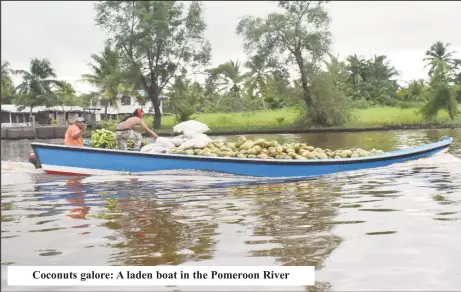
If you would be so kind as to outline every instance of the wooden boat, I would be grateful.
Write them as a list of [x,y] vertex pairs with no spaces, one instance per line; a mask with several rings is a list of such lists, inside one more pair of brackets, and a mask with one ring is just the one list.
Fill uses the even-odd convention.
[[194,170],[218,172],[245,176],[281,178],[310,177],[349,171],[382,167],[411,160],[428,157],[440,153],[447,152],[453,140],[451,137],[446,137],[437,142],[410,148],[397,150],[378,155],[365,157],[309,160],[291,160],[273,159],[269,160],[227,157],[211,157],[170,154],[157,154],[129,151],[102,149],[87,147],[73,147],[61,145],[38,143],[31,143],[36,158],[45,172],[52,174],[75,175],[95,175],[133,173],[147,173],[155,171],[176,170]]

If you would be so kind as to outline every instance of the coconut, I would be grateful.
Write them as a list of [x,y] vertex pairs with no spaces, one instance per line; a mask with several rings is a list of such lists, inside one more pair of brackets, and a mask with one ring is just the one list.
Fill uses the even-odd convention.
[[256,155],[254,154],[249,154],[248,153],[247,158],[251,158],[252,159],[256,158]]
[[263,153],[259,155],[258,154],[258,158],[263,159],[267,159],[268,157],[268,155]]
[[275,147],[279,147],[280,145],[277,141],[273,140],[274,141],[270,141],[270,146]]
[[186,151],[185,149],[184,154],[189,155],[194,155],[194,150],[190,149],[187,150]]
[[229,143],[228,142],[227,147],[233,150],[239,147],[236,146],[236,143]]
[[257,145],[251,148],[255,151],[255,154],[259,154],[260,153],[262,149],[261,146]]
[[264,149],[261,149],[260,153],[268,154],[269,152],[270,151],[266,148],[262,148]]
[[266,141],[263,139],[258,139],[254,142],[254,146],[255,145],[263,146]]
[[322,159],[328,159],[328,156],[324,153],[318,152],[315,154],[317,158]]
[[290,158],[295,158],[299,155],[295,152],[292,152],[288,153],[288,156],[292,157]]
[[335,155],[335,153],[331,152],[327,152],[329,153],[326,153],[329,158],[333,158]]
[[275,148],[276,152],[276,153],[280,154],[284,152],[284,148],[280,146],[278,146]]
[[241,148],[239,149],[247,150],[251,149],[253,147],[254,143],[251,141],[247,141],[239,147]]
[[307,158],[310,159],[315,159],[316,157],[314,153],[312,152],[307,151],[305,152],[304,152],[302,156]]
[[253,149],[250,149],[247,151],[248,155],[256,155],[257,154],[256,149],[252,148]]

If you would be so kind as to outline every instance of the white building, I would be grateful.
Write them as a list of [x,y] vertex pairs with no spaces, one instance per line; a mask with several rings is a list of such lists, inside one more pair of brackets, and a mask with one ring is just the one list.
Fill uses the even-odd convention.
[[19,110],[17,105],[7,104],[1,106],[1,110],[0,114],[1,120],[1,127],[23,127],[35,125],[50,125],[52,120],[56,121],[56,124],[61,125],[67,125],[67,121],[85,115],[85,113],[89,113],[89,111],[81,107],[73,106],[67,106],[45,107],[41,106],[32,108],[32,111],[29,107]]
[[[118,119],[127,114],[131,114],[138,108],[142,108],[145,113],[152,114],[156,113],[150,100],[142,104],[137,101],[135,97],[124,95],[120,95],[115,104],[109,104],[107,111],[107,118],[105,115],[105,105],[108,103],[100,97],[95,104],[91,104],[89,108],[84,108],[76,106],[35,107],[31,110],[27,107],[20,111],[17,105],[9,104],[1,105],[1,127],[22,127],[36,125],[50,125],[54,119],[58,125],[67,125],[69,121],[77,117],[84,116],[89,124],[93,124],[103,119]],[[169,97],[160,95],[160,111],[163,115],[163,108],[164,100]],[[145,93],[142,91],[137,91],[141,94]]]
[[[96,121],[99,121],[103,119],[116,119],[120,118],[125,115],[133,113],[137,108],[142,108],[145,113],[151,114],[155,114],[155,111],[151,101],[149,100],[144,103],[140,103],[135,97],[126,95],[119,94],[116,104],[110,103],[107,109],[107,118],[105,115],[105,107],[108,102],[102,98],[98,98],[97,103],[91,104],[90,108],[95,107],[100,109],[99,112],[96,112],[95,117]],[[159,97],[160,103],[160,111],[162,115],[163,113],[164,100],[170,98],[161,94]],[[145,96],[145,92],[140,90],[139,89],[138,93]]]

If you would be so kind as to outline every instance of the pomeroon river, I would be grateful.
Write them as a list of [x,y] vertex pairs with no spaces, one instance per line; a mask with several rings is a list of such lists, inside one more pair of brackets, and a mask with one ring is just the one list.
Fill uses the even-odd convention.
[[[2,141],[1,227],[2,291],[104,291],[108,290],[183,291],[320,291],[461,291],[461,129],[438,130],[289,135],[257,135],[258,138],[305,142],[316,147],[335,149],[349,147],[374,148],[388,151],[437,141],[445,135],[455,138],[449,152],[443,155],[375,169],[336,174],[299,182],[255,184],[250,181],[242,185],[232,183],[243,179],[229,176],[212,176],[198,172],[174,172],[145,176],[97,176],[84,178],[46,175],[26,161],[31,141]],[[6,285],[6,269],[7,265],[75,265],[79,266],[128,265],[251,265],[316,265],[316,287],[310,287],[160,287],[10,287]],[[214,139],[235,139],[235,137],[214,137]],[[49,142],[61,144],[62,140],[54,140]]]

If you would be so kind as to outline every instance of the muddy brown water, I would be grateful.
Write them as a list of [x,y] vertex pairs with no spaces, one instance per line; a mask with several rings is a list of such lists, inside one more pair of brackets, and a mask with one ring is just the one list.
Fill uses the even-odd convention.
[[[453,136],[454,142],[448,154],[375,169],[337,174],[299,182],[251,182],[246,178],[215,176],[198,172],[161,173],[147,176],[105,176],[84,178],[46,175],[26,162],[31,141],[2,141],[1,225],[2,229],[2,290],[67,291],[85,291],[118,290],[117,287],[36,287],[7,287],[5,273],[8,265],[279,265],[316,265],[316,287],[167,287],[121,288],[126,290],[171,291],[237,290],[242,291],[398,291],[413,290],[440,291],[461,291],[461,129],[442,130],[283,135],[256,135],[262,138],[284,141],[302,141],[318,147],[332,149],[349,147],[378,148],[386,151],[414,146],[439,140],[443,136]],[[62,140],[40,141],[60,144]],[[235,137],[214,137],[214,139],[235,139]]]

